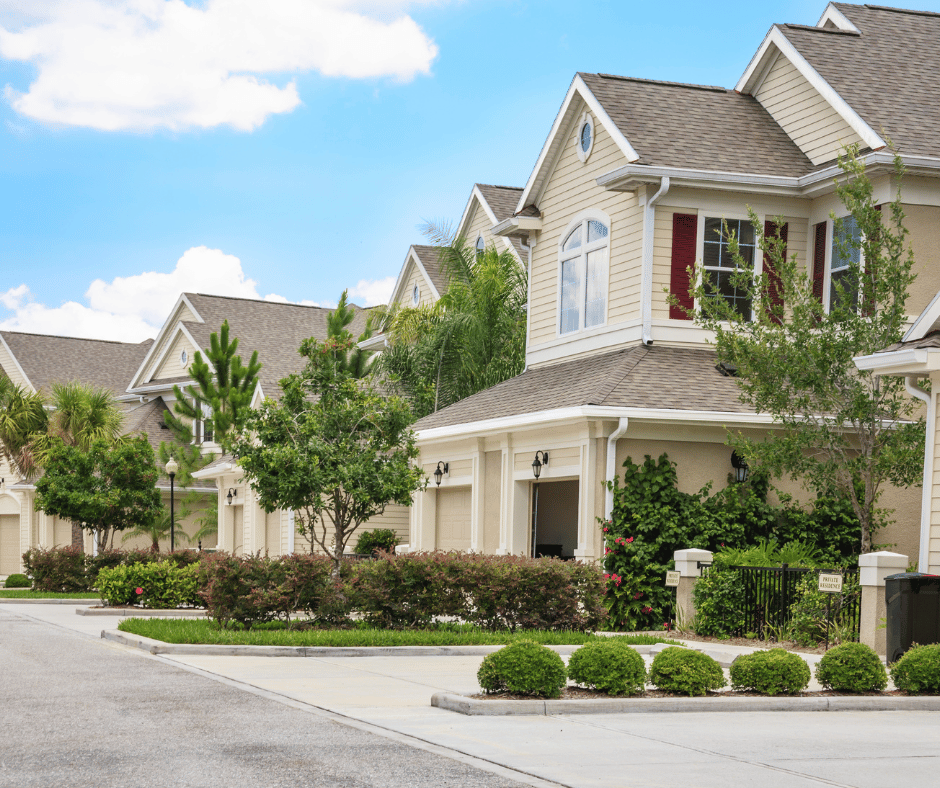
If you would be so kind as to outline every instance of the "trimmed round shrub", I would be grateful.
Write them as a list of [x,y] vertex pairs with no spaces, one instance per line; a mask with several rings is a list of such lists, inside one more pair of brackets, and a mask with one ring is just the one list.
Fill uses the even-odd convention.
[[686,648],[671,645],[655,656],[651,665],[649,676],[649,681],[662,691],[692,696],[705,695],[707,691],[720,689],[725,686],[726,680],[720,665],[714,659],[703,653]]
[[13,589],[22,588],[31,588],[31,581],[26,575],[17,573],[18,574],[12,574],[8,576],[5,582],[5,588]]
[[363,532],[358,538],[355,549],[355,553],[365,555],[370,555],[377,551],[382,550],[389,552],[394,552],[394,548],[398,543],[398,537],[396,532],[391,529],[375,529],[377,530]]
[[896,688],[911,694],[940,694],[940,644],[914,646],[906,653],[891,667],[891,677]]
[[753,691],[764,695],[795,694],[806,688],[811,678],[811,674],[808,664],[796,654],[780,648],[739,655],[732,663],[729,671],[732,688],[736,690]]
[[644,661],[638,652],[615,637],[604,637],[586,644],[572,653],[568,665],[568,676],[577,683],[613,695],[630,695],[640,693],[645,689],[646,669]]
[[826,689],[842,692],[859,693],[885,690],[888,679],[886,669],[874,650],[868,646],[860,643],[845,643],[834,648],[825,653],[816,668],[816,679]]
[[564,662],[556,652],[531,640],[519,640],[485,657],[480,667],[477,675],[480,686],[488,693],[507,691],[513,693],[555,698],[566,684],[567,674]]

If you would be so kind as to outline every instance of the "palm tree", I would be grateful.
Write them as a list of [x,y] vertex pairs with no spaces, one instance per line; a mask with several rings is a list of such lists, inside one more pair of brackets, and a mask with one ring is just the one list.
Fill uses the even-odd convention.
[[7,377],[0,375],[0,453],[12,467],[26,477],[32,475],[38,468],[34,452],[33,440],[37,434],[45,433],[48,425],[48,415],[42,395],[15,384]]
[[[440,264],[448,280],[448,287],[435,305],[394,309],[386,317],[384,325],[390,344],[380,357],[379,366],[410,397],[416,417],[425,415],[517,375],[524,369],[526,319],[527,273],[510,251],[499,253],[493,245],[480,254],[460,237],[439,246]],[[433,240],[445,240],[448,232],[431,228],[427,231]]]
[[[160,552],[159,540],[169,540],[171,530],[170,511],[163,505],[149,522],[126,532],[122,537],[122,543],[136,537],[145,536],[151,540],[151,551]],[[175,539],[189,542],[190,538],[181,529],[175,528]],[[177,523],[189,516],[190,512],[182,507],[175,516]]]

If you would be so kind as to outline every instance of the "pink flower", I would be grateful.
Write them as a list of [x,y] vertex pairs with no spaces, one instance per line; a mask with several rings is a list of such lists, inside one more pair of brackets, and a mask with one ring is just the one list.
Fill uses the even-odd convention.
[[650,607],[644,607],[642,610],[643,613],[647,613],[647,614],[652,612],[652,608]]
[[143,590],[141,587],[137,587],[134,592],[138,595],[142,595],[143,594]]
[[638,592],[634,595],[634,599],[638,599],[642,597],[643,595],[643,593],[642,592]]
[[634,541],[634,537],[631,536],[625,540],[625,543],[631,543]]
[[603,529],[604,533],[609,532],[609,528],[605,527]]

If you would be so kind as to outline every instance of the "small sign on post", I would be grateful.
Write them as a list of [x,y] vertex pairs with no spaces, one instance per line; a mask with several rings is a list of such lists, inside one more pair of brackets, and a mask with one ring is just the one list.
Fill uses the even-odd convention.
[[665,587],[678,587],[680,581],[681,573],[678,571],[667,571],[666,576]]
[[832,574],[820,573],[818,576],[818,590],[827,594],[826,609],[826,637],[825,650],[828,651],[829,639],[829,632],[831,624],[831,594],[842,593],[843,583],[843,576],[840,574]]

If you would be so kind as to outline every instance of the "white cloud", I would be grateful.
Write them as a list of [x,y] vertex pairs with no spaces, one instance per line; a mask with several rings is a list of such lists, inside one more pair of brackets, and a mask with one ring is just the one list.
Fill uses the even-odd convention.
[[[255,281],[245,276],[240,259],[216,249],[200,246],[191,248],[182,255],[171,272],[163,273],[153,271],[127,277],[118,277],[109,282],[98,279],[92,282],[85,294],[87,305],[69,301],[55,308],[37,302],[25,283],[0,294],[0,304],[13,314],[0,321],[0,329],[27,332],[135,342],[155,336],[182,292],[192,292],[255,299],[262,299]],[[263,300],[284,303],[289,300],[274,293],[263,296]],[[304,305],[335,306],[331,304],[302,301]]]
[[258,127],[270,115],[292,111],[301,101],[293,79],[279,85],[265,80],[313,70],[329,77],[364,78],[389,77],[403,82],[428,72],[439,50],[418,24],[400,9],[414,3],[370,0],[209,0],[195,8],[179,0],[72,0],[42,5],[42,12],[14,30],[0,25],[0,57],[34,64],[39,74],[26,93],[7,86],[6,97],[17,112],[38,121],[108,130],[131,130],[207,128],[226,124],[243,131]]
[[391,276],[375,280],[361,280],[353,287],[349,288],[349,296],[350,300],[363,306],[371,306],[388,303],[397,278]]

